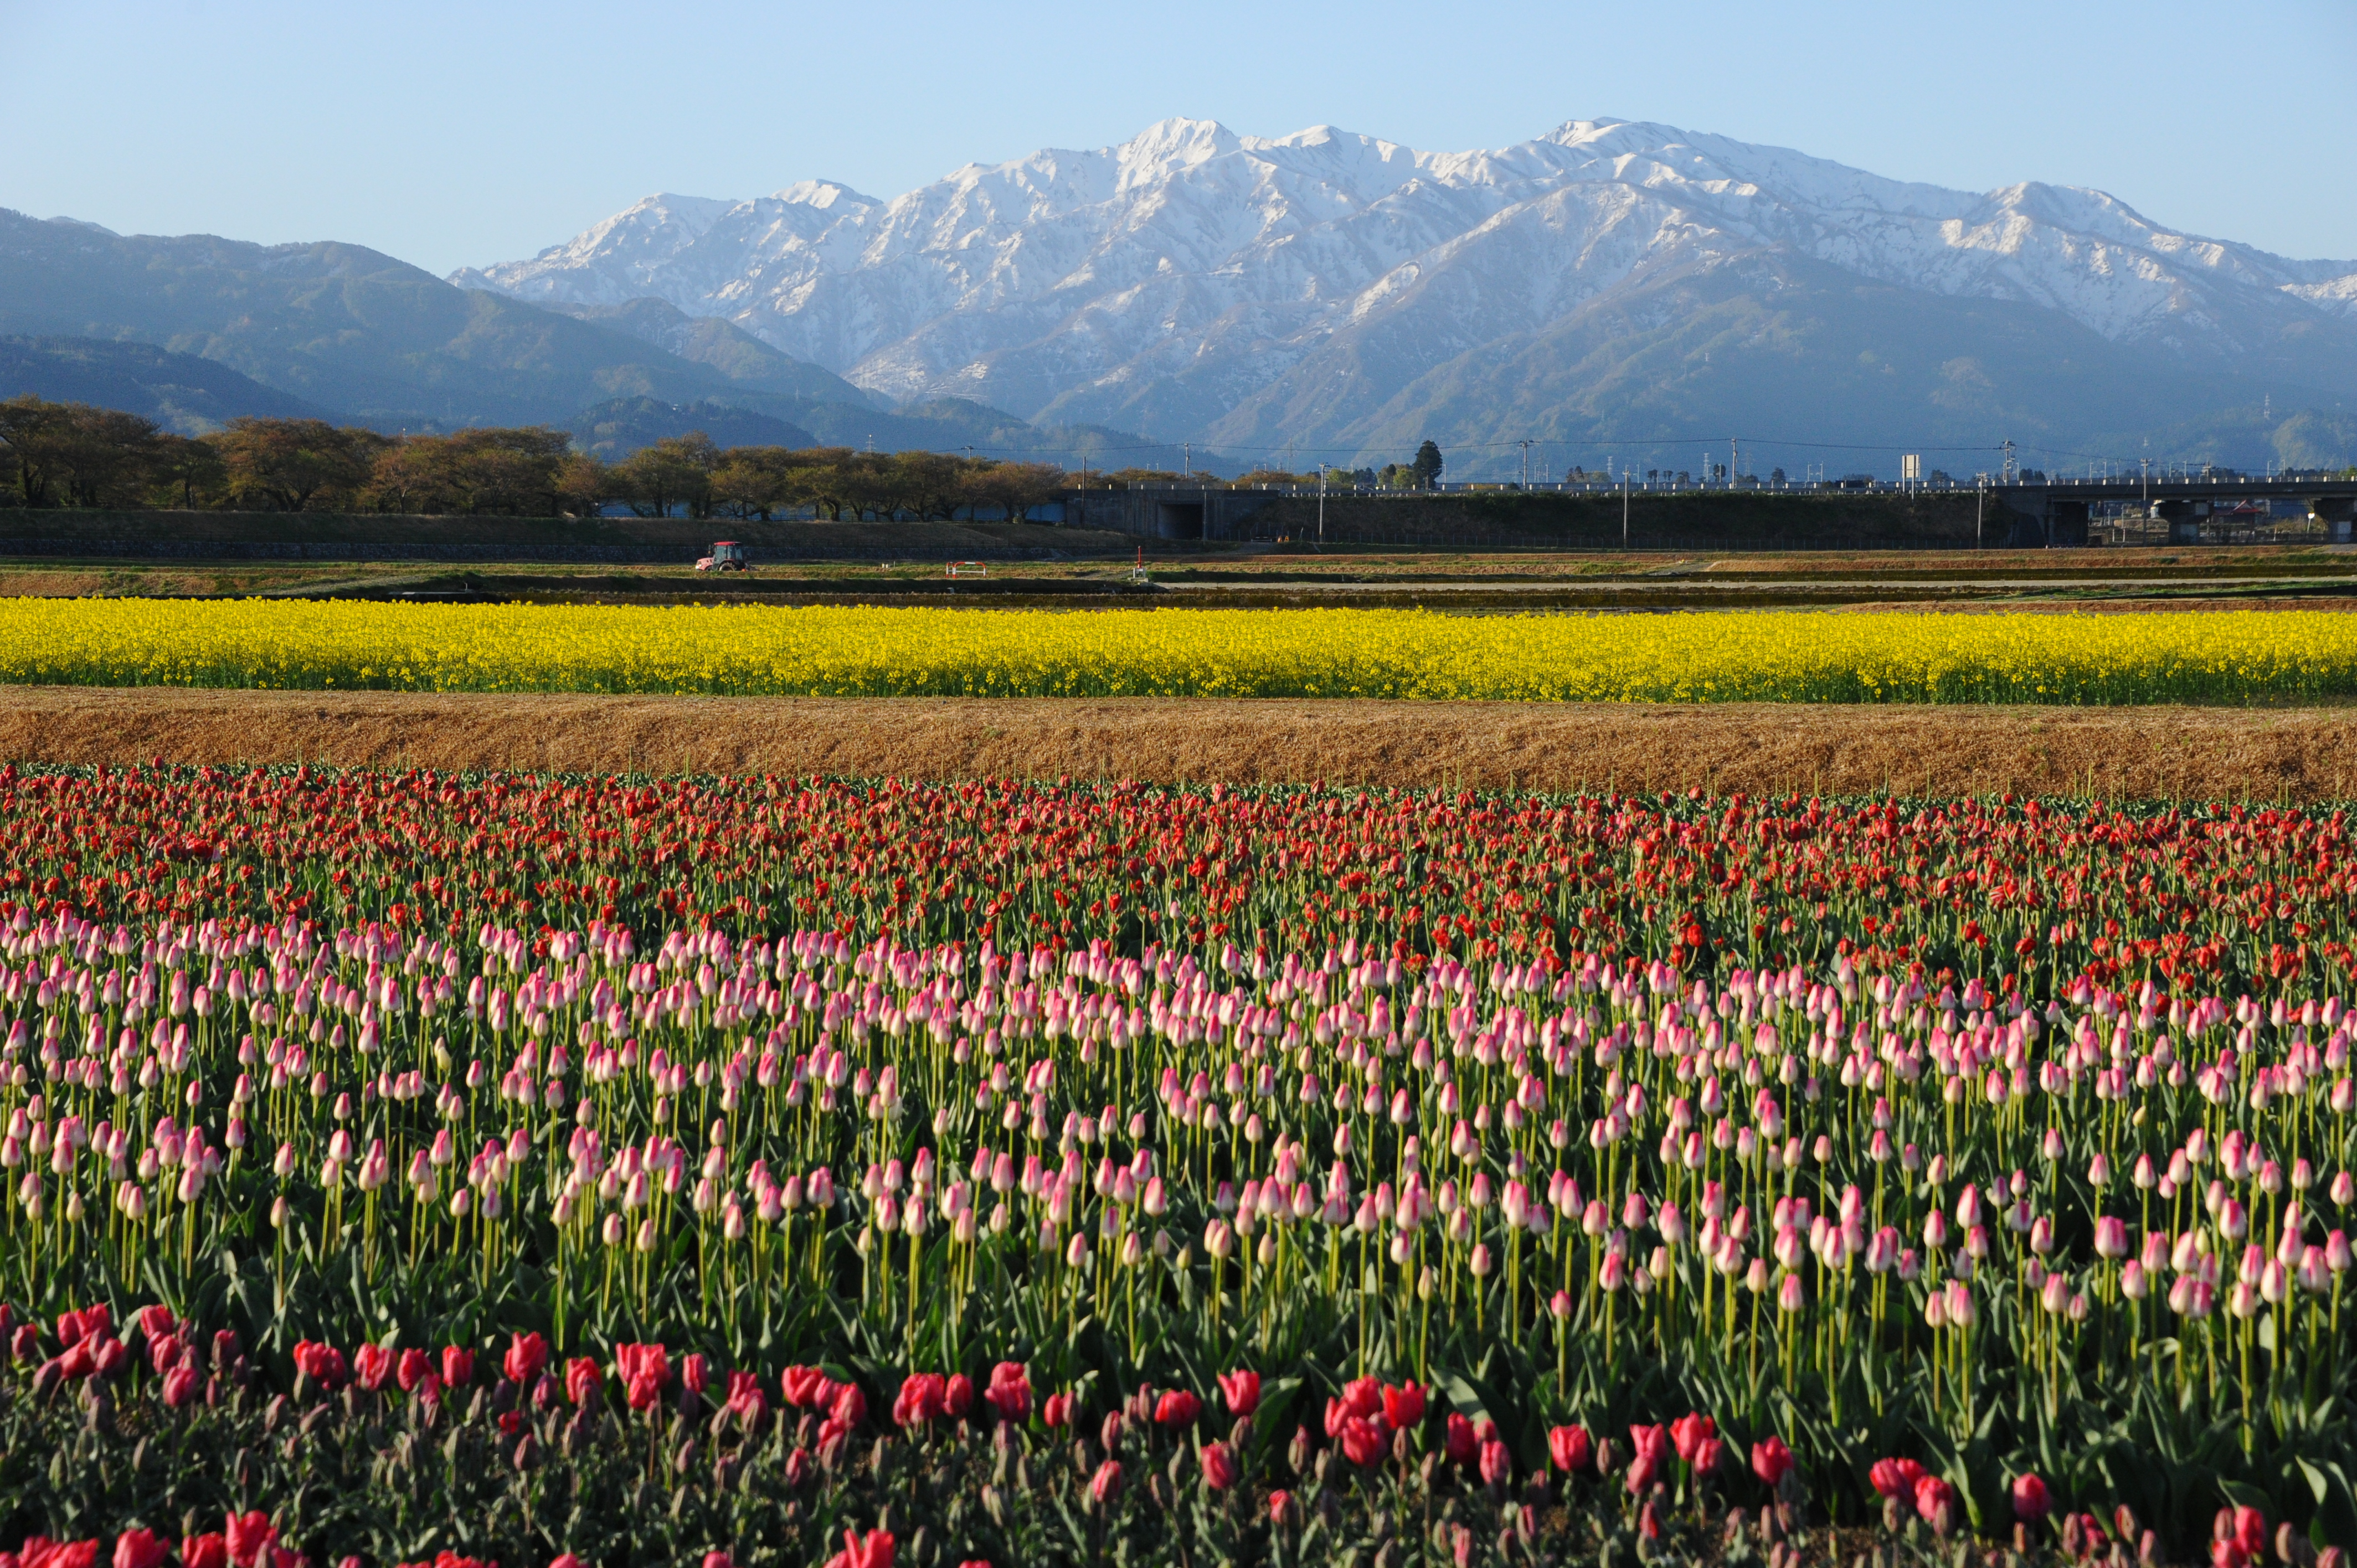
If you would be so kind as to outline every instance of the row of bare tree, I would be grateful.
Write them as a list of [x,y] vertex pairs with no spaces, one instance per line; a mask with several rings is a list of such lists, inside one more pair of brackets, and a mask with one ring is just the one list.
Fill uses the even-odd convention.
[[201,438],[174,435],[136,414],[25,396],[0,403],[0,507],[168,507],[422,514],[587,516],[619,502],[646,516],[773,518],[780,515],[945,519],[963,508],[1013,517],[1071,489],[1071,478],[1057,465],[974,459],[928,452],[869,453],[845,448],[719,447],[700,432],[659,442],[611,465],[573,449],[568,433],[546,426],[468,429],[447,435],[392,436],[315,420],[242,418]]

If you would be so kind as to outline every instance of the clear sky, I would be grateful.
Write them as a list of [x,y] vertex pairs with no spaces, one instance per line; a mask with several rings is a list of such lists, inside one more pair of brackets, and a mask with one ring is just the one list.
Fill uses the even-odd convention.
[[909,0],[527,4],[434,0],[0,0],[0,205],[132,231],[361,242],[438,272],[527,255],[654,191],[738,198],[822,177],[888,198],[967,163],[1114,143],[1169,114],[1216,118],[1240,133],[1277,136],[1321,122],[1432,150],[1504,146],[1575,118],[1636,117],[1795,148],[1895,177],[1979,190],[2032,178],[2106,188],[2158,222],[2301,257],[2357,257],[2357,0],[2026,0],[1623,1],[1205,1],[1176,6],[1059,0],[949,5]]

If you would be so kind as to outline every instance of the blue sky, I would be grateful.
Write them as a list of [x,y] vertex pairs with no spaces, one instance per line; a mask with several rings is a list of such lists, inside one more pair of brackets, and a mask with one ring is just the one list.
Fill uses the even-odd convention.
[[1630,116],[1789,146],[1897,177],[1981,190],[2027,178],[2101,187],[2165,223],[2298,256],[2357,256],[2357,118],[2347,72],[2357,53],[2353,0],[2245,0],[2232,7],[2163,0],[1981,0],[1976,4],[1463,3],[939,5],[878,0],[857,4],[571,4],[0,0],[0,205],[135,231],[361,242],[437,271],[527,255],[654,190],[739,198],[820,176],[888,197],[967,163],[1115,142],[1168,114],[1214,118],[1243,133],[1275,135],[1323,122],[1434,150],[1507,145],[1575,117]]

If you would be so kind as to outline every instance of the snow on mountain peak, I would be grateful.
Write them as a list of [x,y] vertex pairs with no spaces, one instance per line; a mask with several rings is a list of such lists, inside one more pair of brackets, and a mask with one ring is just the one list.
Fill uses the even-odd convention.
[[1022,413],[1091,412],[1090,399],[1182,383],[1165,427],[1180,427],[1272,386],[1340,334],[1392,324],[1390,376],[1402,383],[1471,346],[1542,329],[1673,266],[1715,266],[1761,254],[1807,258],[1867,280],[1939,295],[2023,302],[2051,309],[2116,341],[2152,339],[2227,351],[2280,330],[2287,314],[2357,317],[2357,263],[2298,262],[2163,229],[2102,191],[2030,182],[1977,195],[1889,178],[1795,151],[1625,119],[1569,120],[1536,139],[1500,150],[1431,154],[1323,124],[1273,140],[1240,135],[1214,121],[1171,117],[1115,145],[969,166],[885,202],[826,181],[804,181],[748,202],[655,195],[529,260],[456,274],[453,281],[530,298],[598,303],[653,295],[692,315],[725,317],[785,351],[896,397],[945,392],[985,397]]

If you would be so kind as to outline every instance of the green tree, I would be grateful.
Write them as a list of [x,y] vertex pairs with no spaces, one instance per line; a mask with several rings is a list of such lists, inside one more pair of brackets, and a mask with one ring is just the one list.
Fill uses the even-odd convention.
[[49,505],[65,435],[66,407],[28,394],[0,403],[0,446],[5,446],[14,474],[17,503],[27,508]]
[[614,467],[613,475],[625,497],[640,516],[668,517],[674,507],[683,505],[690,518],[707,518],[711,511],[713,474],[721,463],[721,451],[705,433],[697,430],[643,447]]
[[1429,489],[1437,483],[1444,467],[1444,458],[1435,441],[1426,438],[1420,446],[1410,465],[1410,468],[1415,477],[1416,488]]
[[315,499],[350,505],[367,488],[376,455],[393,443],[387,438],[359,428],[339,428],[316,419],[263,419],[242,416],[205,439],[221,454],[227,493],[232,500],[249,505],[260,500],[280,510],[297,512],[307,510]]
[[1001,462],[986,465],[970,478],[967,495],[970,505],[1001,508],[1009,521],[1021,521],[1026,509],[1052,501],[1071,488],[1071,478],[1060,466],[1043,463]]
[[158,432],[155,424],[135,414],[74,403],[53,403],[27,394],[0,404],[0,446],[5,446],[16,472],[14,488],[18,504],[34,507],[59,504],[81,507],[136,504],[156,453]]
[[207,442],[167,433],[156,435],[145,466],[145,483],[159,505],[192,510],[203,502],[218,499],[226,473],[217,449]]

